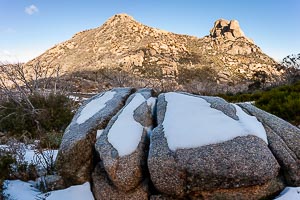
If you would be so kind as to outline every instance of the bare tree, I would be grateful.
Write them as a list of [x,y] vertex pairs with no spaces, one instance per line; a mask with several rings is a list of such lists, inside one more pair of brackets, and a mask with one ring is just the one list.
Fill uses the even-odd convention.
[[[38,121],[35,116],[37,116],[41,110],[35,108],[30,99],[30,96],[36,94],[43,96],[45,96],[52,92],[53,93],[57,93],[57,86],[59,81],[60,81],[59,77],[60,67],[53,68],[47,67],[43,67],[38,63],[31,67],[25,67],[22,63],[14,64],[6,64],[0,63],[0,90],[2,101],[4,100],[12,102],[26,110],[26,114],[33,116],[38,131],[40,131],[40,125]],[[8,117],[16,113],[12,112],[8,115],[4,116],[0,116],[0,122]],[[0,109],[8,109],[1,104]]]

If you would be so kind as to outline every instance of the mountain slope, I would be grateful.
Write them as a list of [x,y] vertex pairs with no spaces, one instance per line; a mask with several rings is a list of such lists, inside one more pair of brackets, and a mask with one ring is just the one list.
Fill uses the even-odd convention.
[[46,66],[54,67],[59,65],[63,74],[66,75],[77,74],[77,76],[87,71],[96,73],[100,70],[115,70],[125,72],[130,76],[142,78],[144,80],[168,84],[172,83],[176,89],[195,90],[194,92],[199,92],[208,88],[207,84],[210,83],[210,88],[215,88],[215,92],[235,92],[247,90],[252,86],[259,87],[267,86],[282,81],[282,76],[285,70],[277,66],[280,65],[261,51],[261,49],[245,36],[236,20],[229,21],[221,19],[215,22],[214,26],[211,30],[209,35],[202,38],[176,34],[146,26],[134,20],[132,17],[125,14],[119,14],[112,17],[100,27],[80,32],[76,34],[69,40],[59,44],[48,50],[44,53],[26,64],[27,66],[31,66],[37,63]]

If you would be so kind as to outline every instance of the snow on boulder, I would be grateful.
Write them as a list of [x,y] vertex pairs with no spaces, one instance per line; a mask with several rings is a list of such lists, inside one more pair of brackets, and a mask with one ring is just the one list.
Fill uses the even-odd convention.
[[146,160],[149,141],[147,135],[149,130],[150,132],[152,125],[152,104],[148,104],[147,100],[150,99],[153,103],[152,94],[152,90],[140,90],[133,94],[129,97],[124,108],[117,113],[111,120],[108,125],[98,139],[95,146],[104,165],[104,167],[110,178],[116,187],[125,192],[133,189],[141,183],[143,179],[143,170],[146,166],[147,158]]
[[157,103],[157,122],[158,126],[152,131],[148,160],[148,166],[151,179],[155,187],[162,193],[180,197],[188,197],[193,199],[197,196],[208,195],[203,193],[208,192],[213,195],[215,191],[223,189],[225,194],[228,188],[230,193],[235,192],[236,196],[240,195],[237,189],[248,188],[250,193],[251,186],[255,186],[255,192],[259,194],[266,189],[263,185],[271,185],[265,195],[266,196],[271,195],[281,190],[283,185],[277,177],[279,172],[279,165],[269,149],[265,131],[261,123],[254,117],[247,114],[240,108],[236,106],[212,97],[205,97],[191,95],[180,93],[168,93],[159,95]]
[[169,147],[173,151],[183,148],[191,148],[228,141],[237,137],[240,136],[254,135],[261,138],[267,143],[267,139],[265,131],[261,123],[256,118],[245,113],[237,106],[235,106],[236,113],[238,120],[231,118],[219,110],[211,108],[211,104],[202,98],[198,98],[194,96],[172,92],[164,95],[167,103],[167,106],[164,119],[162,123]]
[[275,155],[283,170],[284,175],[287,182],[290,186],[300,186],[300,129],[285,121],[250,104],[242,103],[238,105],[259,119],[263,124],[266,130],[269,142],[269,147],[273,154]]
[[134,90],[130,88],[117,88],[110,91],[101,93],[89,99],[79,108],[72,121],[65,131],[56,161],[56,166],[60,175],[64,178],[66,185],[81,184],[90,180],[90,176],[93,166],[92,167],[94,146],[96,139],[97,131],[105,128],[109,121],[123,106],[127,98]]

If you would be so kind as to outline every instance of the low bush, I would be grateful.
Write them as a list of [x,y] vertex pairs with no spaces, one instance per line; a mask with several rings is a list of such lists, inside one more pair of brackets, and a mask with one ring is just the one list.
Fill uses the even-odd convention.
[[300,81],[293,84],[282,86],[264,91],[257,91],[252,93],[231,95],[230,94],[224,95],[218,95],[230,102],[237,102],[254,101],[255,106],[256,106],[279,117],[284,119],[295,125],[300,125]]
[[37,138],[48,132],[62,132],[70,122],[73,116],[72,109],[72,103],[70,99],[63,95],[59,94],[50,94],[46,96],[38,94],[29,95],[28,98],[35,110],[35,112],[28,108],[27,102],[22,101],[21,100],[19,104],[14,101],[4,101],[0,106],[0,131],[9,133],[14,136],[18,136],[25,135],[30,138]]

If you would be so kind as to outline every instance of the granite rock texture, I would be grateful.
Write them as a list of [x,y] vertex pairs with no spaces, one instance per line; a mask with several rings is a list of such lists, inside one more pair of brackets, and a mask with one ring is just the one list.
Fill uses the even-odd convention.
[[96,140],[96,129],[103,129],[107,125],[109,121],[123,106],[125,102],[129,95],[133,92],[133,88],[117,88],[110,91],[115,93],[113,98],[106,103],[104,108],[103,108],[88,119],[82,123],[77,123],[77,119],[81,116],[81,112],[90,102],[101,97],[106,93],[102,93],[93,97],[85,102],[78,110],[69,126],[66,129],[61,143],[56,161],[56,166],[60,175],[64,178],[66,185],[81,184],[85,182],[90,180],[90,176],[93,166],[94,145]]
[[98,163],[95,168],[94,172],[92,174],[92,178],[93,184],[92,189],[95,199],[96,200],[147,200],[149,194],[148,185],[146,180],[138,185],[139,186],[130,191],[124,192],[115,187],[114,185],[109,178],[106,172],[102,163]]
[[[136,187],[142,182],[144,178],[143,174],[147,164],[147,157],[149,142],[147,135],[149,130],[151,132],[152,125],[152,121],[151,108],[147,104],[147,99],[152,97],[152,90],[141,90],[131,95],[128,99],[124,108],[117,113],[111,120],[101,135],[98,139],[95,145],[96,149],[99,154],[102,161],[103,161],[104,167],[110,179],[117,188],[125,192],[132,190]],[[136,96],[137,95],[142,95],[145,99],[145,101],[136,108],[133,113],[133,119],[141,125],[143,126],[143,130],[141,130],[141,137],[138,145],[136,149],[131,153],[127,155],[120,156],[117,149],[108,141],[108,136],[112,127],[118,120],[123,120],[118,118],[123,112],[125,108],[129,105]],[[124,132],[124,134],[134,134],[136,133]]]
[[[169,148],[167,130],[165,126],[172,126],[172,122],[167,125],[163,123],[169,107],[166,98],[166,94],[162,93],[156,98],[152,89],[145,89],[117,88],[112,90],[115,95],[106,102],[104,107],[90,117],[78,124],[78,119],[82,114],[82,110],[95,99],[103,97],[104,93],[94,96],[80,107],[70,125],[66,129],[56,162],[58,173],[57,179],[50,176],[51,188],[57,185],[61,188],[76,184],[80,184],[91,180],[92,190],[96,200],[109,199],[141,200],[145,199],[160,200],[208,199],[213,200],[222,199],[226,200],[233,199],[272,199],[286,186],[300,186],[300,129],[277,117],[246,103],[239,103],[238,106],[231,104],[218,97],[199,96],[186,93],[180,94],[187,95],[207,101],[207,109],[213,109],[218,110],[217,115],[223,113],[226,119],[238,121],[244,118],[239,107],[245,112],[257,119],[265,130],[267,137],[267,141],[250,132],[228,139],[194,147]],[[113,125],[123,120],[127,123],[134,122],[139,127],[140,140],[136,143],[137,147],[127,154],[122,154],[109,138]],[[137,97],[140,99],[131,110],[128,119],[120,117]],[[125,126],[122,133],[127,135],[131,134]],[[185,125],[182,121],[183,130],[189,125],[187,120]],[[98,130],[104,130],[100,134],[96,135]],[[191,117],[195,117],[194,113],[188,113]],[[201,129],[201,119],[197,128]],[[213,120],[211,124],[217,126],[222,124],[215,124]],[[180,106],[188,106],[181,102]],[[173,123],[179,123],[176,119]],[[100,105],[95,105],[95,109]],[[173,115],[177,115],[176,111]]]
[[[196,191],[202,191],[246,187],[257,185],[263,185],[279,175],[279,165],[265,142],[261,139],[255,136],[250,135],[241,137],[237,137],[231,140],[225,142],[187,149],[178,149],[174,152],[169,149],[162,122],[163,122],[165,113],[168,108],[168,104],[163,93],[158,97],[157,108],[157,117],[158,125],[154,130],[151,136],[151,144],[149,152],[148,163],[151,179],[155,187],[163,193],[176,196],[183,197],[191,195]],[[234,107],[224,101],[217,98],[207,97],[202,97],[206,100],[211,103],[212,106],[221,111],[225,108],[224,114],[237,118]]]
[[288,184],[292,186],[300,186],[300,129],[281,119],[254,106],[250,104],[244,103],[237,104],[254,116],[263,123],[266,131],[269,143],[269,147],[280,164],[284,172],[285,177]]

